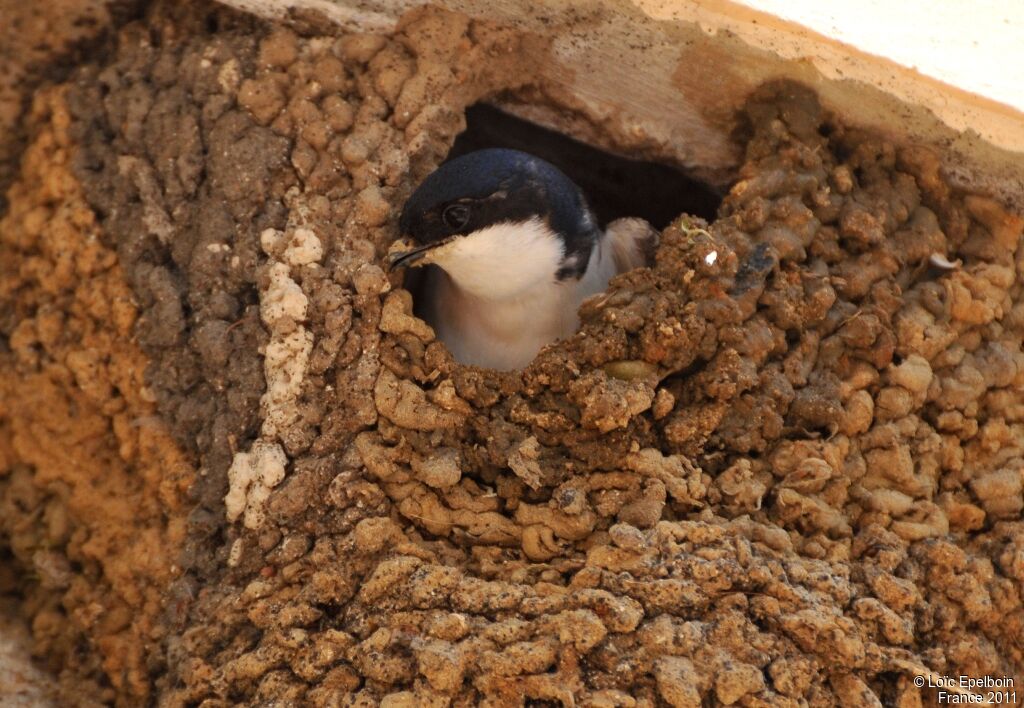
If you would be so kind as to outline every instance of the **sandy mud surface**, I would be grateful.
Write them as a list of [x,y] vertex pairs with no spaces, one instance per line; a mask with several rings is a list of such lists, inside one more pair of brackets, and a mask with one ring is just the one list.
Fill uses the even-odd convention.
[[44,3],[0,0],[0,124],[0,210],[5,208],[6,193],[18,170],[19,161],[27,139],[34,127],[30,109],[34,92],[42,86],[64,82],[75,66],[96,50],[97,46],[107,38],[116,18],[123,19],[136,13],[141,3],[134,0],[53,0]]
[[34,99],[32,132],[0,226],[0,526],[1,592],[20,597],[38,657],[60,676],[66,699],[81,704],[248,705],[923,705],[936,695],[913,685],[915,676],[1010,676],[1024,699],[1024,353],[1024,221],[990,199],[951,191],[931,155],[848,129],[799,86],[766,86],[746,107],[746,163],[712,224],[682,214],[665,230],[655,266],[624,274],[584,309],[581,333],[545,351],[523,372],[503,374],[459,366],[412,313],[412,296],[382,269],[403,198],[445,156],[470,104],[504,91],[572,108],[530,81],[547,48],[543,39],[427,8],[409,13],[392,36],[332,35],[313,16],[286,30],[208,6],[167,6],[121,28],[109,54]]

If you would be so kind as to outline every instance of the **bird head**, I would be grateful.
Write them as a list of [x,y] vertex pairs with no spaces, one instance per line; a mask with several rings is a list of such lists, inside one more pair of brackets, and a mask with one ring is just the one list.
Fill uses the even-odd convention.
[[427,177],[407,201],[400,218],[401,233],[416,244],[413,249],[393,256],[391,267],[433,264],[444,270],[459,287],[485,299],[509,297],[548,281],[580,277],[585,270],[599,232],[597,224],[579,188],[552,164],[523,152],[506,149],[485,149],[466,154],[444,164]]

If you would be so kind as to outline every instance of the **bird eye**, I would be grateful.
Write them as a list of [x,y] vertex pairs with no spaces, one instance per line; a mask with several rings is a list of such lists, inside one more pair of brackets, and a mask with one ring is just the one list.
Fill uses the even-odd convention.
[[463,228],[468,223],[470,214],[469,207],[463,204],[452,204],[444,208],[441,216],[443,223],[451,229],[456,230]]

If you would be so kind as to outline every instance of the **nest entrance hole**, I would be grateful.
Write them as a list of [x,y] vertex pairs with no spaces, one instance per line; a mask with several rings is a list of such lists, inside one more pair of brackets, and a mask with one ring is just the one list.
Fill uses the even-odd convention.
[[[675,218],[684,213],[700,217],[710,222],[716,217],[722,197],[714,188],[687,175],[680,169],[667,164],[633,159],[602,150],[567,135],[520,118],[487,103],[476,103],[466,110],[466,129],[458,135],[444,161],[450,160],[476,150],[495,147],[517,149],[537,156],[556,166],[581,188],[602,227],[620,217],[641,217],[661,231]],[[426,268],[407,269],[403,286],[412,293],[416,303],[423,302],[419,296]],[[417,315],[424,316],[417,305]]]
[[712,221],[723,197],[708,185],[693,179],[677,168],[665,164],[631,159],[599,149],[566,135],[519,118],[488,104],[478,103],[466,110],[467,128],[456,139],[447,159],[451,159],[475,150],[492,147],[513,148],[535,155],[553,164],[579,185],[602,226],[617,218],[631,216],[642,217],[660,231],[683,212]]

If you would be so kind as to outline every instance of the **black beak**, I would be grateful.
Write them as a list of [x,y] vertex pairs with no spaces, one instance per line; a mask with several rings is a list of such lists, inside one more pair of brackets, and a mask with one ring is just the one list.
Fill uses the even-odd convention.
[[388,268],[389,271],[402,267],[406,267],[414,264],[418,261],[429,251],[444,244],[448,243],[450,239],[444,240],[424,245],[408,251],[395,253],[390,258],[390,262]]

